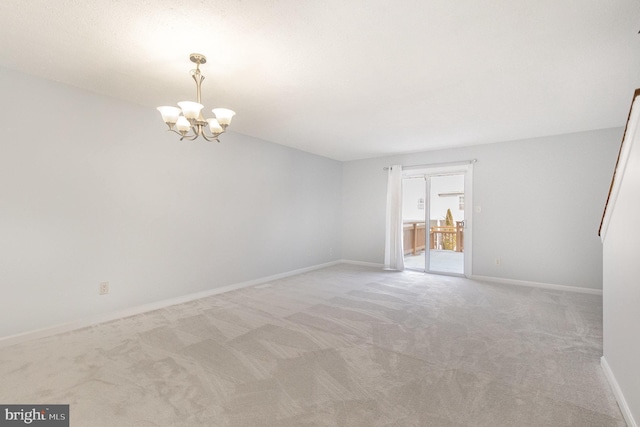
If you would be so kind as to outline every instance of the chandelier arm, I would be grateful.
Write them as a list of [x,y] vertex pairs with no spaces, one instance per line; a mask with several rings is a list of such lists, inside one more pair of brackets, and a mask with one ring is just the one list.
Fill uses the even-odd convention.
[[187,140],[192,141],[196,140],[198,138],[199,134],[194,131],[194,133],[192,137],[188,138],[186,138]]
[[[195,140],[198,136],[198,134],[194,132],[194,135],[191,137],[190,138],[189,131],[185,132],[184,134],[180,132],[173,129],[170,129],[171,132],[175,133],[180,136],[180,139],[178,140],[183,141],[184,139],[191,140],[189,141]],[[193,129],[194,128],[190,129],[193,130]]]
[[220,142],[219,137],[221,135],[226,132],[223,130],[222,132],[218,133],[211,133],[211,135],[210,136],[206,135],[205,129],[203,129],[202,134],[202,135],[206,140],[211,142],[214,141]]
[[188,134],[183,134],[180,132],[174,129],[168,129],[168,131],[170,131],[180,136],[180,139],[178,140],[182,141],[187,135]]

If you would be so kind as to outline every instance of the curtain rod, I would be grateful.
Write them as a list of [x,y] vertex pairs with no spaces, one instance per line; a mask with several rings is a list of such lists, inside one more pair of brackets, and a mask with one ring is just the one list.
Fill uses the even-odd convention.
[[[415,165],[402,166],[403,170],[408,169],[413,169],[429,167],[439,167],[452,166],[469,164],[473,164],[477,162],[477,159],[470,159],[472,160],[458,161],[454,162],[436,163],[429,164]],[[388,166],[382,169],[386,171],[391,168]]]

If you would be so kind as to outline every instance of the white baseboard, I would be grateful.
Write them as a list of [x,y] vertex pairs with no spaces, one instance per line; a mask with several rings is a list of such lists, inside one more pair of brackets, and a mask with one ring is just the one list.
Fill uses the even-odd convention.
[[583,293],[603,296],[603,291],[599,289],[595,289],[572,286],[561,285],[527,281],[492,277],[485,276],[473,275],[468,278],[475,280],[520,286],[523,286],[547,289],[570,292]]
[[371,267],[378,268],[383,268],[384,264],[375,263],[360,261],[350,260],[346,259],[342,259],[341,258],[340,263],[355,265]]
[[[74,330],[155,310],[231,291],[261,284],[271,281],[343,263],[383,269],[384,264],[343,259],[303,268],[234,284],[142,305],[73,321],[13,335],[0,337],[0,348],[9,346],[28,341]],[[602,295],[602,291],[593,289],[515,280],[473,275],[471,279],[490,282],[542,288]]]
[[132,316],[207,297],[268,282],[339,264],[343,261],[338,260],[273,275],[252,280],[216,288],[137,306],[113,312],[90,317],[52,326],[4,337],[0,337],[0,348],[6,347],[28,341],[67,332],[102,323]]
[[[468,277],[473,280],[520,286],[533,287],[547,289],[570,292],[583,293],[603,296],[603,291],[599,289],[595,289],[572,286],[552,284],[537,282],[501,278],[476,275],[472,275]],[[384,264],[379,263],[375,263],[345,259],[341,259],[339,262],[341,263],[364,266],[384,269]],[[442,274],[444,275],[459,276],[455,274]]]
[[614,394],[624,418],[628,426],[629,427],[639,427],[635,420],[626,401],[617,381],[604,356],[601,356],[601,366]]

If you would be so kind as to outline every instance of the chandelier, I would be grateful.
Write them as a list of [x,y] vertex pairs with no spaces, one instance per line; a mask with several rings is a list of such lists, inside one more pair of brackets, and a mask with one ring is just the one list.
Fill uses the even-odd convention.
[[[161,106],[157,108],[160,112],[163,120],[167,125],[169,130],[181,136],[180,141],[186,138],[189,140],[194,140],[201,136],[208,141],[215,141],[220,142],[218,138],[221,134],[225,132],[233,117],[236,113],[230,109],[222,108],[214,108],[212,111],[216,117],[205,119],[202,114],[202,110],[204,107],[201,103],[201,84],[205,77],[201,73],[199,68],[201,64],[206,63],[206,57],[201,54],[194,53],[189,56],[191,61],[196,64],[196,69],[189,71],[196,84],[197,98],[197,102],[187,101],[177,102],[180,108],[172,106]],[[208,126],[210,134],[205,130]]]

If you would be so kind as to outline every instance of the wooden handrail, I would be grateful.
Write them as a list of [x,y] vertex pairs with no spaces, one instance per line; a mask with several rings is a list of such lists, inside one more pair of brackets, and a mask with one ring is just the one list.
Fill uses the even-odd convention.
[[604,221],[609,204],[615,181],[618,170],[619,165],[628,128],[631,116],[631,112],[633,104],[638,96],[640,96],[640,88],[635,90],[625,127],[616,162],[606,201],[604,207],[600,224],[598,231],[598,236],[601,236],[602,229],[604,224]]

